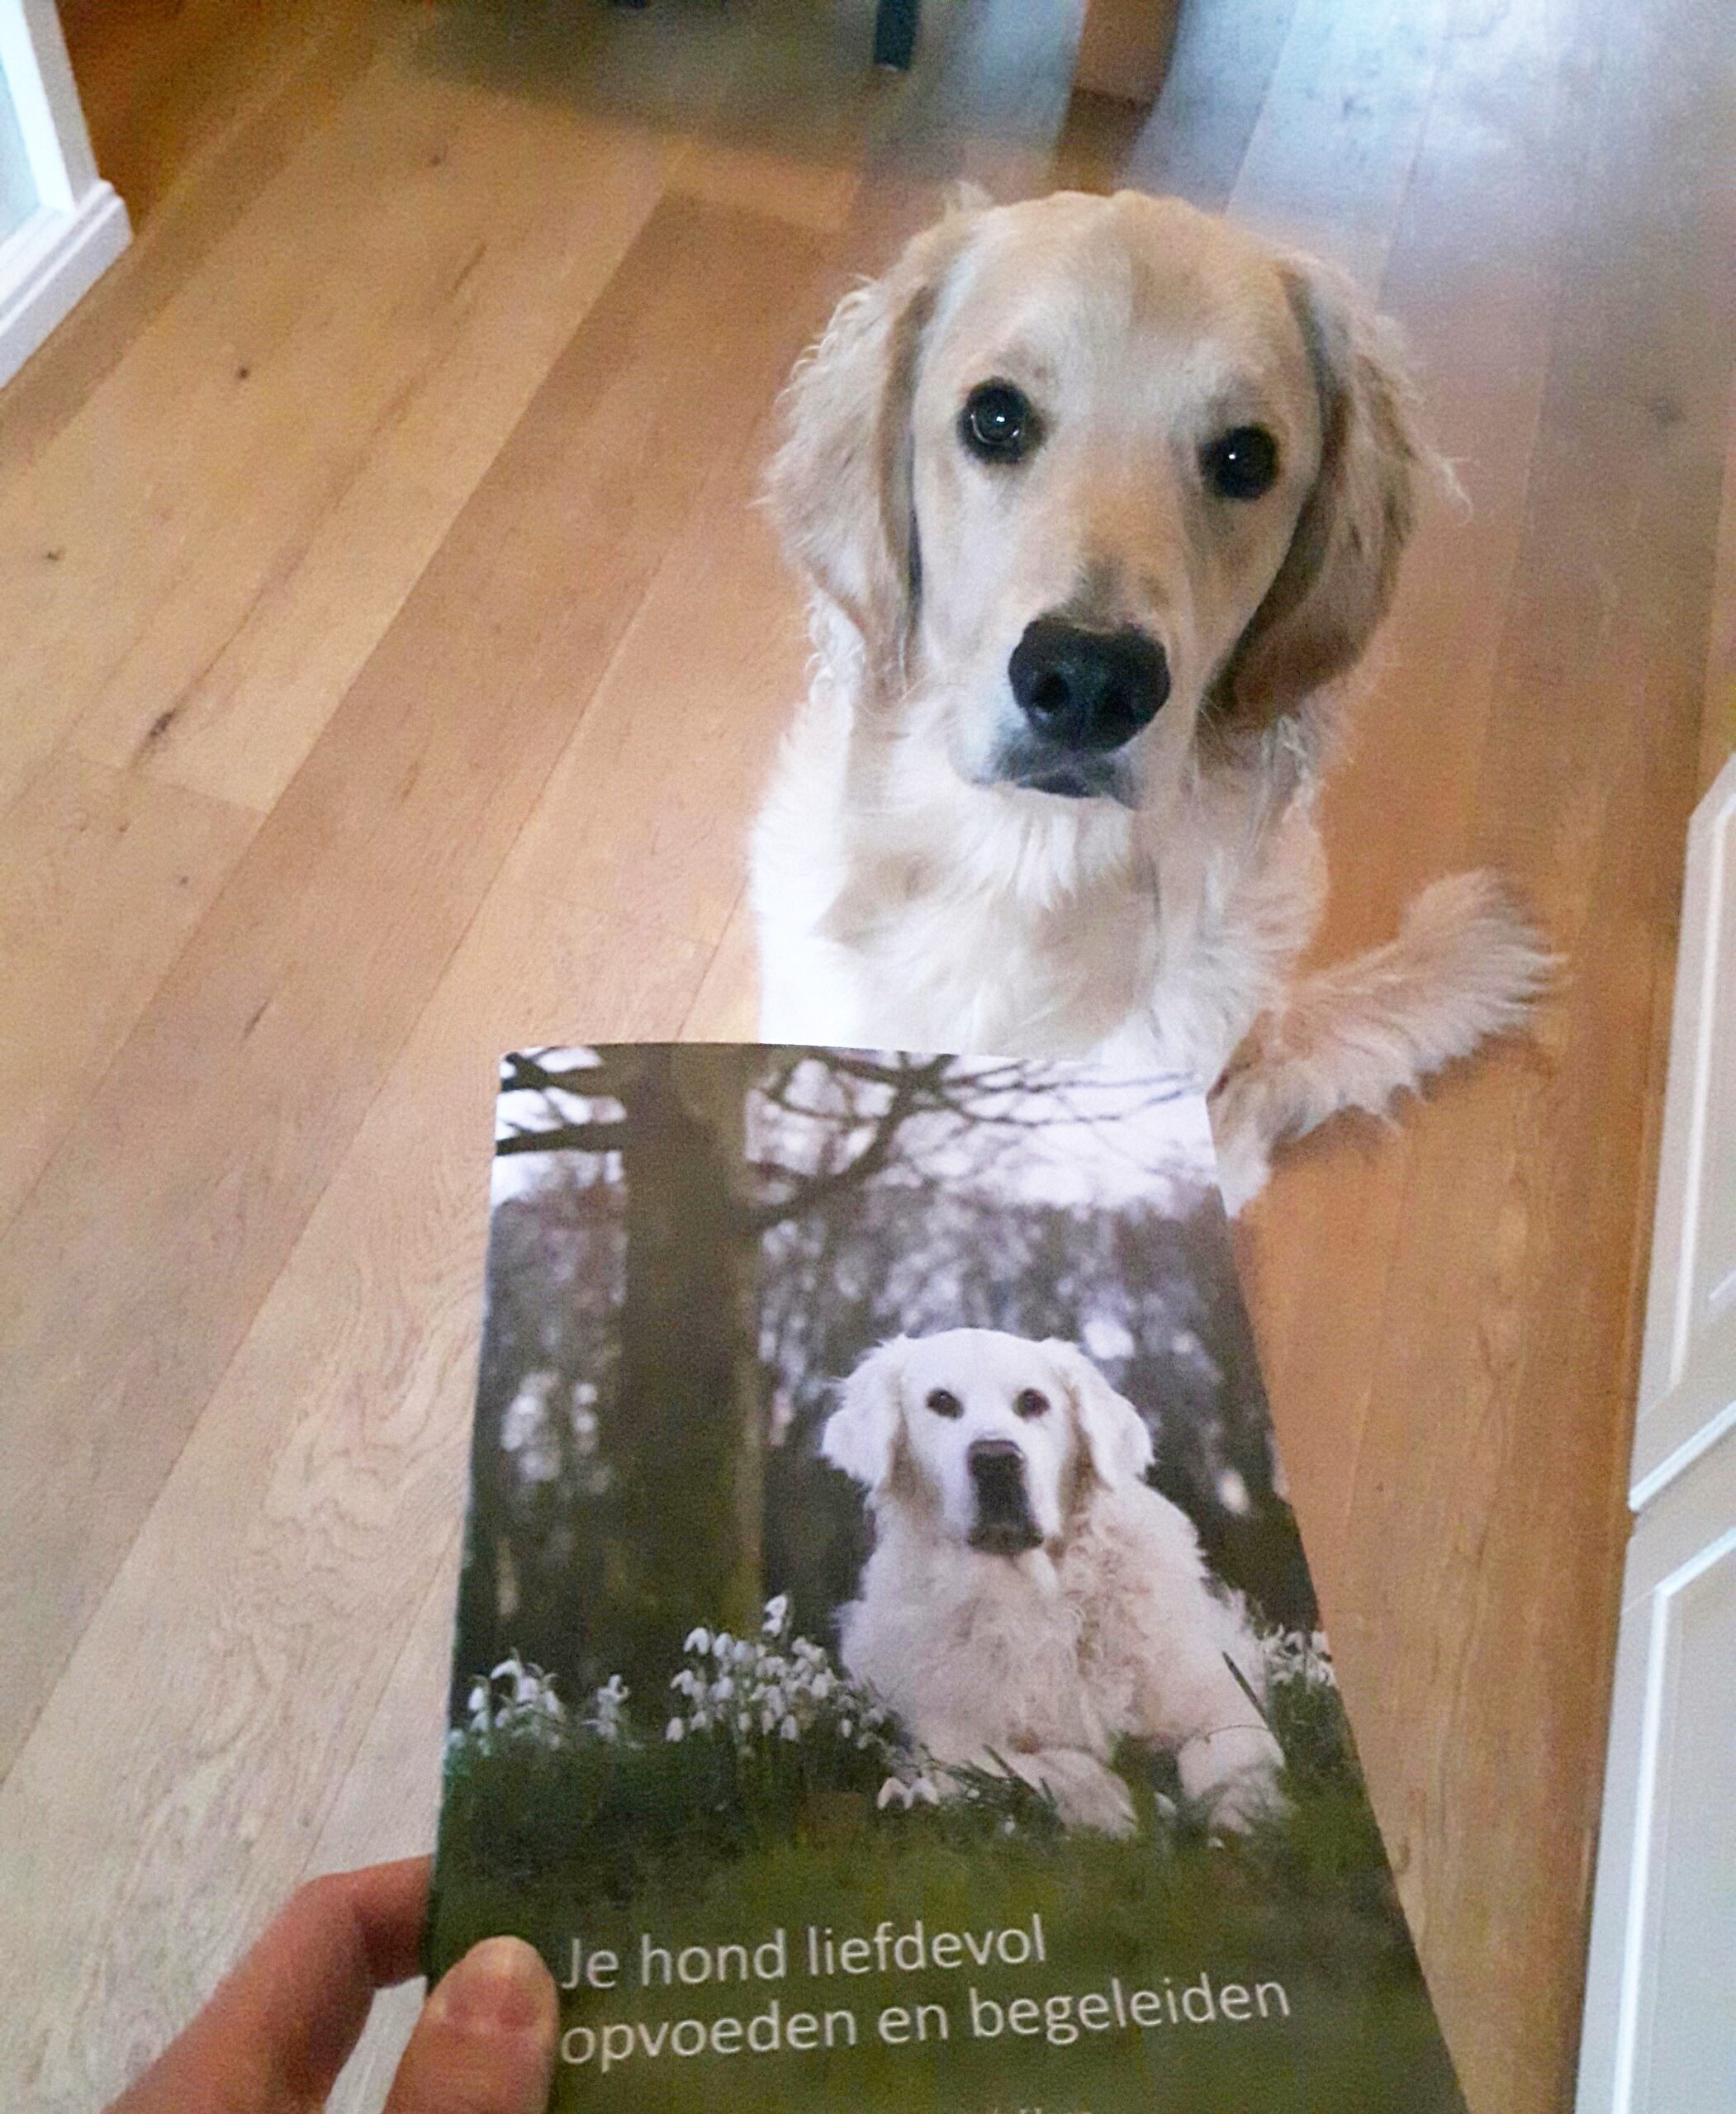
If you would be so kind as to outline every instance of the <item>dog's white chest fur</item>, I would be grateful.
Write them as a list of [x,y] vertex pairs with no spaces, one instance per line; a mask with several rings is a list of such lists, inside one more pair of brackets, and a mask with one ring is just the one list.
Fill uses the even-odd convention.
[[755,834],[752,894],[761,944],[761,1026],[767,1040],[965,1050],[1000,1054],[1128,1056],[1212,1081],[1255,1017],[1269,1003],[1317,912],[1322,868],[1307,801],[1295,800],[1276,818],[1249,813],[1247,798],[1198,785],[1166,816],[1133,815],[1114,805],[974,786],[854,732],[850,705],[823,679],[787,740]]
[[[937,1552],[894,1532],[880,1544],[863,1576],[861,1601],[846,1613],[842,1651],[850,1669],[888,1699],[903,1721],[919,1728],[927,1751],[944,1761],[977,1761],[988,1746],[1016,1755],[1060,1747],[1108,1754],[1126,1711],[1105,1710],[1106,1697],[1094,1697],[1085,1676],[1086,1654],[1095,1656],[1099,1640],[1079,1594],[1066,1590],[1051,1558],[1040,1551],[1020,1560]],[[982,1727],[989,1698],[995,1698],[994,1737],[984,1740]]]

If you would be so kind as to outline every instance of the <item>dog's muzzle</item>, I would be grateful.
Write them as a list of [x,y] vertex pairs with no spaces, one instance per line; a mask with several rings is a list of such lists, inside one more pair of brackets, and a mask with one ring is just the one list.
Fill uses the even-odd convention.
[[969,1537],[970,1546],[989,1553],[1011,1557],[1039,1546],[1042,1538],[1032,1515],[1025,1478],[1023,1452],[1012,1439],[980,1439],[971,1444],[966,1457],[975,1500],[975,1521]]
[[1008,662],[1008,678],[1019,717],[994,761],[991,780],[1072,799],[1110,799],[1131,808],[1137,805],[1137,788],[1125,752],[1135,737],[1149,725],[1169,694],[1170,675],[1164,649],[1143,632],[1129,627],[1109,633],[1087,630],[1058,617],[1045,616],[1029,623]]

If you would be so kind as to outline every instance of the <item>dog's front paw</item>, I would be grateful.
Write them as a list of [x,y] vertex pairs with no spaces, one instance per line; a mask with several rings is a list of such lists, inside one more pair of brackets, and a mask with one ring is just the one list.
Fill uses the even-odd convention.
[[1137,1821],[1131,1794],[1124,1780],[1104,1762],[1081,1750],[1051,1749],[1008,1757],[1012,1770],[1035,1788],[1050,1795],[1065,1826],[1124,1837],[1136,1832]]
[[1226,1213],[1233,1218],[1264,1189],[1271,1173],[1271,1135],[1264,1103],[1269,1094],[1269,1080],[1259,1072],[1244,1071],[1229,1077],[1209,1097],[1208,1107],[1216,1150],[1218,1183]]
[[1184,1794],[1208,1811],[1211,1827],[1221,1832],[1245,1832],[1259,1821],[1283,1813],[1286,1804],[1279,1786],[1283,1756],[1276,1740],[1264,1727],[1231,1726],[1197,1736],[1178,1751],[1177,1763]]

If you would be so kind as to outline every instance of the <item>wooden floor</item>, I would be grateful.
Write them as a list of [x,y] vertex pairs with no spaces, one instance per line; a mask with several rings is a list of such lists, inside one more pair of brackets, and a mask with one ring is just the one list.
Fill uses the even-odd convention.
[[[1419,882],[1468,861],[1496,861],[1527,887],[1572,967],[1540,1035],[1447,1088],[1394,1132],[1340,1130],[1288,1164],[1243,1240],[1282,1437],[1380,1814],[1473,2114],[1545,2114],[1568,2101],[1683,824],[1727,719],[1701,714],[1729,611],[1730,245],[1710,179],[1734,131],[1723,7],[1700,0],[1187,0],[1170,82],[1149,121],[1068,105],[1070,0],[930,0],[919,68],[904,83],[866,72],[868,0],[659,0],[649,12],[479,0],[67,0],[99,157],[135,208],[135,250],[0,400],[0,2104],[88,2109],[155,2049],[302,1875],[429,1841],[477,1312],[493,1057],[515,1041],[742,1031],[752,1018],[740,865],[744,821],[805,658],[797,614],[751,500],[780,377],[836,294],[965,173],[1009,195],[1063,182],[1171,189],[1339,257],[1407,325],[1471,506],[1425,522],[1332,809],[1335,946],[1381,936]],[[377,2105],[402,1998],[345,2081],[344,2106]]]

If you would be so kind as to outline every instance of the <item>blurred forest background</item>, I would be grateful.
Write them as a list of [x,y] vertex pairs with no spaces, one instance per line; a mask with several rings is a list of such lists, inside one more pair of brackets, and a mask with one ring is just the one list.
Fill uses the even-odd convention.
[[667,1044],[519,1053],[503,1064],[488,1287],[452,1706],[458,1723],[469,1677],[515,1652],[553,1673],[571,1701],[617,1672],[646,1698],[664,1686],[690,1627],[721,1623],[752,1633],[770,1595],[788,1593],[799,1630],[828,1644],[870,1543],[860,1491],[817,1457],[817,1438],[842,1377],[885,1338],[967,1325],[1077,1341],[1152,1424],[1158,1443],[1152,1481],[1193,1516],[1215,1570],[1275,1623],[1309,1630],[1318,1614],[1272,1447],[1270,1425],[1197,1102],[1177,1079],[1111,1078],[1088,1065]]

